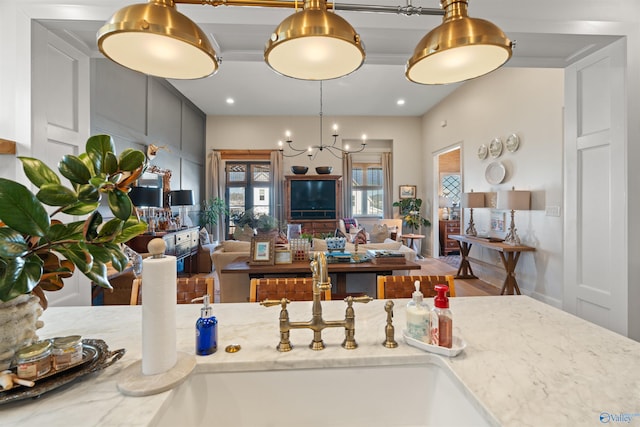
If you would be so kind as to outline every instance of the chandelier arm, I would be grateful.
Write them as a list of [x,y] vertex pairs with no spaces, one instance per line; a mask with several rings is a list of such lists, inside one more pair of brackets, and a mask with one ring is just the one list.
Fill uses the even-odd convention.
[[[421,15],[444,16],[445,12],[439,8],[430,8],[416,7],[411,5],[397,6],[376,5],[354,4],[337,4],[334,2],[326,2],[327,9],[360,12],[399,14],[410,16],[411,15]],[[243,6],[273,8],[290,8],[294,9],[299,8],[299,2],[294,1],[274,0],[173,0],[177,4],[206,4],[214,7],[221,6]]]

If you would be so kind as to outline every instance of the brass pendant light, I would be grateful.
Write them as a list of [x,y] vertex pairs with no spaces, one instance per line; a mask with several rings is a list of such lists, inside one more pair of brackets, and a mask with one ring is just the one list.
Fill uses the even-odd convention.
[[145,4],[136,4],[125,7],[115,13],[112,17],[98,32],[98,47],[106,57],[128,68],[147,74],[165,78],[190,79],[206,77],[216,72],[218,68],[218,62],[216,54],[204,32],[190,19],[177,11],[173,0],[151,0]]
[[511,57],[513,44],[499,28],[489,21],[468,17],[467,12],[468,0],[441,0],[441,5],[445,12],[442,24],[431,31],[418,43],[411,58],[407,62],[405,75],[411,81],[423,84],[444,84],[463,81],[484,75],[500,67]]
[[283,20],[273,33],[265,48],[264,57],[267,64],[275,71],[286,76],[307,80],[326,80],[341,77],[349,74],[356,70],[363,64],[365,57],[365,51],[359,36],[347,21],[334,13],[327,11],[326,0],[305,0],[303,10],[295,13]]

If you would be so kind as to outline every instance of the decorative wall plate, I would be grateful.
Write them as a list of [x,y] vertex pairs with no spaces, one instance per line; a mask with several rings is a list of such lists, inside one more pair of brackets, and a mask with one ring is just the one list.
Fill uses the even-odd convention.
[[477,154],[479,159],[482,160],[486,159],[488,154],[488,149],[486,145],[484,144],[482,144],[478,149]]
[[485,173],[485,177],[488,183],[495,185],[500,184],[504,179],[506,174],[506,170],[504,164],[499,161],[495,161],[490,163],[486,169]]
[[491,156],[491,157],[495,158],[499,157],[502,153],[503,148],[503,144],[500,138],[494,138],[491,142],[489,146],[489,152]]
[[517,134],[513,133],[506,139],[506,144],[505,142],[506,147],[509,152],[514,152],[518,150],[519,146],[519,138]]

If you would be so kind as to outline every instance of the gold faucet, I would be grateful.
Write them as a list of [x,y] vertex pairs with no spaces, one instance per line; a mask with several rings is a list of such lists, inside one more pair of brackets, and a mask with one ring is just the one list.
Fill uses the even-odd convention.
[[355,312],[353,308],[353,302],[367,303],[373,299],[369,296],[349,297],[345,298],[347,306],[344,320],[326,321],[322,318],[321,292],[332,288],[328,272],[326,257],[324,253],[317,252],[310,264],[313,280],[313,293],[312,316],[311,320],[304,322],[290,322],[287,307],[290,301],[285,298],[278,300],[264,300],[260,304],[267,307],[281,305],[279,320],[280,334],[280,341],[276,350],[283,352],[290,351],[292,347],[289,338],[291,329],[300,329],[307,328],[313,330],[313,339],[309,347],[314,350],[321,350],[325,348],[322,338],[322,330],[331,327],[345,327],[345,338],[342,345],[345,349],[354,349],[358,347],[355,338]]

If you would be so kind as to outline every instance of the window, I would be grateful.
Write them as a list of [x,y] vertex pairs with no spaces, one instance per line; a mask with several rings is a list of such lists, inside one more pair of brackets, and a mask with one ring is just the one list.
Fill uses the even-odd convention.
[[[269,162],[226,162],[226,196],[230,217],[244,212],[250,209],[253,210],[254,215],[271,214],[270,206],[271,194],[271,167]],[[235,226],[229,217],[227,220],[227,233],[233,233]]]
[[352,216],[372,216],[382,218],[384,202],[383,195],[383,190],[384,176],[381,161],[375,162],[357,162],[354,160],[352,167]]
[[451,203],[452,207],[449,208],[449,219],[459,219],[460,217],[461,186],[461,178],[459,174],[441,174],[441,194],[447,198]]

